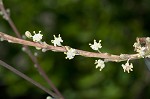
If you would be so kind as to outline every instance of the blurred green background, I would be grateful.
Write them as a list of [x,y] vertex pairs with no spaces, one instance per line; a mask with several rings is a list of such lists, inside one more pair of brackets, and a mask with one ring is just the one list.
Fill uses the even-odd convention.
[[[37,31],[41,30],[44,36],[43,40],[50,44],[52,39],[53,39],[53,35],[57,35],[60,34],[64,41],[62,45],[67,45],[76,48],[89,51],[93,51],[88,44],[93,42],[94,39],[98,40],[102,40],[102,46],[101,52],[106,52],[115,54],[128,53],[136,53],[132,50],[134,50],[133,45],[137,37],[150,36],[150,0],[4,0],[5,7],[10,9],[11,17],[16,25],[20,32],[24,35],[25,31]],[[116,63],[111,62],[107,63],[106,62],[106,66],[100,73],[99,69],[95,69],[95,65],[94,62],[96,58],[89,58],[77,56],[72,60],[66,60],[65,58],[66,56],[62,53],[57,53],[49,51],[43,53],[39,51],[32,47],[30,47],[33,53],[36,52],[38,53],[37,59],[38,58],[40,64],[45,71],[53,82],[62,93],[66,99],[150,99],[150,73],[146,67],[143,59],[131,61],[134,65],[134,71],[130,73],[124,73],[121,64],[124,64],[126,62]],[[4,68],[0,66],[0,99],[19,99],[23,98],[30,99],[44,99],[49,94],[47,94],[31,84]],[[49,88],[49,87],[45,81],[38,73],[33,64],[27,55],[21,50],[22,46],[15,44],[10,44],[7,42],[0,42],[0,58],[4,61],[18,69],[40,83]],[[15,36],[14,32],[12,30],[9,25],[5,20],[0,17],[0,31],[7,33],[10,35]]]

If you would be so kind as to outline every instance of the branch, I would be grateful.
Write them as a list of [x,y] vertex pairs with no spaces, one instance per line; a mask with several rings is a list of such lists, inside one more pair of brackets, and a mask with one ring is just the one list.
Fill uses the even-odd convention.
[[[89,57],[102,58],[106,60],[104,61],[109,61],[116,62],[125,61],[129,59],[132,60],[136,59],[140,59],[142,57],[139,57],[139,54],[127,54],[115,55],[107,53],[98,53],[86,51],[81,50],[77,49],[76,50],[77,54],[85,57]],[[39,43],[25,40],[21,39],[5,34],[1,32],[0,31],[0,35],[1,39],[3,39],[9,42],[10,43],[14,43],[30,46],[37,47],[43,49],[50,50],[56,52],[67,52],[67,51],[66,47],[69,47],[67,46],[63,46],[59,47],[46,44]]]
[[[24,45],[24,46],[26,50],[25,52],[27,53],[33,62],[37,67],[37,69],[40,75],[46,80],[49,85],[54,91],[58,96],[62,97],[62,99],[64,98],[59,91],[48,77],[45,72],[41,67],[38,62],[36,57],[33,55],[28,47]],[[19,39],[20,37],[21,39],[21,35],[18,30],[14,23],[11,19],[6,10],[2,1],[3,0],[0,0],[0,9],[3,14],[3,18],[6,19],[6,20],[9,24]]]
[[[0,61],[0,65],[6,68],[14,73],[19,76],[23,78],[34,85],[46,92],[51,95],[53,96],[51,97],[56,97],[54,98],[58,99],[58,96],[54,93],[44,87],[37,82],[32,79],[21,72],[17,70],[11,66],[1,60]],[[61,99],[60,97],[59,99]]]

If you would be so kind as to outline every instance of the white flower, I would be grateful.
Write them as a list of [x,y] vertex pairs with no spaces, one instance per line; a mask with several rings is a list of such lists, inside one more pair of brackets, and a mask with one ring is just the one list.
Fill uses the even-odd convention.
[[102,48],[101,44],[101,40],[99,40],[98,44],[95,39],[94,41],[94,44],[89,43],[91,44],[89,44],[92,49],[95,50],[99,50],[97,49]]
[[22,47],[22,51],[26,51],[26,48],[24,47]]
[[51,96],[47,96],[46,99],[52,99],[52,97]]
[[0,37],[0,41],[4,41],[4,38]]
[[34,56],[38,56],[38,53],[36,52],[35,51]]
[[99,66],[100,70],[101,71],[105,66],[104,61],[100,59],[99,60],[95,60],[95,64],[97,64],[96,67],[97,69]]
[[126,70],[129,74],[130,71],[133,71],[132,67],[133,69],[133,64],[131,64],[133,63],[129,64],[129,59],[126,64],[122,64],[123,70],[124,68],[124,73]]
[[55,46],[62,46],[61,43],[62,42],[63,42],[62,38],[60,37],[60,33],[57,38],[54,34],[54,40],[51,40],[51,41],[54,45]]
[[143,57],[144,58],[146,47],[141,47],[137,49],[138,54],[139,52],[139,57]]
[[39,33],[41,33],[41,31],[39,31],[36,35],[35,31],[32,32],[34,33],[33,37],[29,31],[26,31],[25,34],[26,37],[31,38],[32,38],[34,42],[41,42],[43,35]]
[[46,52],[48,50],[43,48],[42,51],[42,52]]
[[146,40],[148,42],[150,42],[150,37],[147,37]]
[[67,55],[66,58],[67,59],[68,58],[69,59],[73,59],[76,54],[76,50],[72,48],[70,48],[70,50],[69,48],[65,54]]
[[[135,42],[133,46],[135,49],[134,50],[138,53],[138,57],[143,57],[144,58],[147,48],[146,47],[142,47],[140,43],[138,41],[136,42]],[[150,42],[148,40],[149,38],[147,36],[146,40],[147,38],[147,42]]]
[[40,50],[42,48],[36,47],[34,47],[38,50]]
[[34,35],[35,36],[32,36],[33,41],[36,42],[41,42],[42,38],[43,35],[39,33],[41,33],[41,31],[38,31],[40,32],[36,34],[35,31],[33,31]]
[[32,36],[30,32],[28,31],[26,31],[25,34],[26,37],[31,38]]
[[140,42],[135,42],[133,46],[135,49],[135,51],[139,48],[141,47],[139,43]]

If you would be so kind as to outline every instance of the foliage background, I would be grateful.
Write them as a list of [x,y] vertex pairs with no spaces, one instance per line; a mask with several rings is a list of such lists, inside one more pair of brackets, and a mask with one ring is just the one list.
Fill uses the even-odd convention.
[[[135,41],[136,37],[150,36],[150,31],[149,27],[150,19],[150,0],[4,0],[5,7],[11,9],[11,17],[19,30],[23,34],[27,31],[37,31],[41,30],[44,35],[44,39],[47,43],[52,44],[49,42],[53,39],[53,35],[61,34],[64,41],[63,45],[68,45],[74,48],[82,49],[83,50],[92,51],[88,44],[93,42],[94,39],[98,40],[101,39],[103,47],[101,51],[115,54],[128,53],[134,53],[133,49],[133,44]],[[36,50],[32,46],[31,49],[33,52],[38,52],[38,59],[40,63],[44,69],[47,73],[49,77],[66,98],[67,99],[142,99],[149,99],[150,87],[149,83],[150,81],[150,74],[146,67],[143,59],[132,61],[134,65],[134,71],[129,74],[128,73],[124,73],[121,64],[126,62],[116,63],[111,63],[113,62],[106,63],[106,68],[101,72],[97,69],[95,69],[94,58],[88,58],[77,56],[72,60],[66,60],[64,53],[56,53],[49,51],[45,53]],[[33,99],[45,99],[47,94],[11,72],[0,66],[0,99],[18,99],[22,98]],[[21,50],[22,46],[15,44],[10,44],[7,42],[0,42],[0,55],[1,59],[23,72],[42,84],[48,87],[47,83],[41,78],[34,67],[34,65],[26,54]],[[12,30],[6,21],[0,17],[0,31],[7,33],[10,35],[16,36]]]

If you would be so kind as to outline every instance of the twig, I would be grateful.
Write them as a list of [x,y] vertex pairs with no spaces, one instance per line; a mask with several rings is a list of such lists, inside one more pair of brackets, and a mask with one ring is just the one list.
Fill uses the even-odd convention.
[[57,99],[60,99],[57,95],[46,88],[44,87],[40,84],[32,79],[21,72],[17,70],[11,66],[1,60],[0,61],[0,65],[6,68],[14,73],[19,76],[23,78],[29,82],[33,84],[44,91],[50,95],[53,95],[51,96]]
[[[33,62],[37,67],[37,69],[40,75],[46,80],[49,85],[54,91],[58,96],[62,97],[62,99],[64,99],[64,98],[59,91],[48,77],[44,71],[39,64],[36,57],[32,54],[28,47],[24,45],[24,46],[26,49],[26,51],[25,51],[29,56]],[[4,6],[2,0],[0,0],[0,9],[3,13],[5,18],[8,22],[11,27],[16,34],[18,38],[22,38],[18,30],[13,22],[6,11]]]
[[[136,59],[140,59],[139,54],[127,54],[115,55],[107,53],[98,53],[86,51],[81,50],[77,49],[76,50],[78,54],[79,55],[87,57],[89,57],[102,58],[106,60],[104,61],[109,61],[116,62],[125,61],[129,59],[132,60]],[[29,46],[37,47],[43,49],[45,49],[57,52],[67,52],[66,47],[66,46],[57,47],[56,45],[56,47],[51,45],[38,43],[34,42],[21,39],[5,34],[1,32],[0,33],[1,40],[2,39],[6,40],[11,43],[15,43]]]

